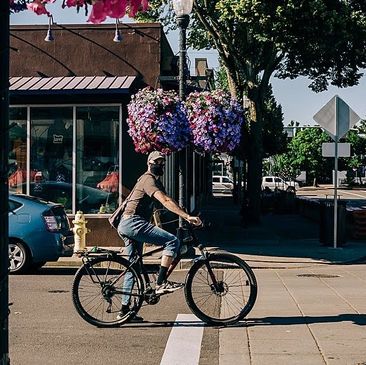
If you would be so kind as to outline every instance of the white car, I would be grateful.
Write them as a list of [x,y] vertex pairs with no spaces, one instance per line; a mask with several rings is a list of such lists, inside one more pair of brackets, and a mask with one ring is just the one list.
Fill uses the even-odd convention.
[[218,175],[214,175],[212,178],[212,189],[213,193],[218,193],[231,194],[234,186],[233,181],[230,177],[226,176]]
[[264,188],[269,188],[270,190],[274,190],[277,188],[278,190],[295,191],[299,188],[299,184],[295,181],[286,181],[279,177],[275,176],[265,176],[263,177],[262,178],[262,190],[266,189]]

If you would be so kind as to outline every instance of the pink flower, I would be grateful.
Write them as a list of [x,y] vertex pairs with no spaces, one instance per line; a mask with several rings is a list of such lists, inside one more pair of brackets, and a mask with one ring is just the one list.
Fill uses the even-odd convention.
[[125,16],[126,12],[127,0],[104,0],[105,8],[105,10],[108,16],[112,18],[118,18],[116,19],[122,18]]
[[85,0],[66,0],[66,6],[69,7],[77,7],[77,6],[81,7],[85,5]]
[[102,1],[98,1],[94,3],[91,13],[87,21],[93,23],[98,24],[102,22],[106,19],[107,15],[104,8],[104,2]]
[[46,4],[41,2],[41,0],[35,0],[35,1],[27,5],[28,10],[30,10],[34,12],[38,15],[47,14],[45,15],[50,15],[48,11],[46,10],[45,6]]

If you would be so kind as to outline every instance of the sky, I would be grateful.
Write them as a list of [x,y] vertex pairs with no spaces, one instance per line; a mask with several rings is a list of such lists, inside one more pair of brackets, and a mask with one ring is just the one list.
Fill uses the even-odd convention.
[[[292,120],[300,122],[300,125],[314,125],[313,116],[336,94],[345,101],[361,118],[366,119],[366,76],[363,76],[358,86],[340,89],[332,86],[326,91],[319,93],[315,93],[308,88],[310,81],[304,77],[300,77],[294,80],[280,80],[273,77],[271,80],[274,95],[278,103],[281,105],[284,117],[284,125],[288,125]],[[58,1],[47,8],[52,12],[55,23],[66,24],[81,24],[86,23],[87,19],[84,14],[83,8],[78,15],[75,8],[67,9],[61,9],[60,5],[62,1]],[[209,68],[217,70],[219,66],[217,54],[216,50],[199,50],[201,51],[188,50],[188,55],[191,66],[191,74],[195,75],[194,66],[194,58],[207,58]],[[10,19],[11,25],[28,24],[48,24],[48,17],[43,15],[38,16],[28,11],[25,11],[20,13],[11,15]],[[174,53],[178,54],[178,36],[177,32],[170,32],[167,36]],[[105,23],[115,23],[112,18]],[[122,21],[131,22],[128,18]]]

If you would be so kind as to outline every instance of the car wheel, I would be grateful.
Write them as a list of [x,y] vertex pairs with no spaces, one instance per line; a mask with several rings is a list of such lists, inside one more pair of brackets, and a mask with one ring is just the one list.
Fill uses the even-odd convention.
[[287,192],[289,192],[293,193],[297,190],[292,186],[291,186],[287,188]]
[[10,273],[21,273],[26,271],[29,267],[31,263],[31,256],[29,251],[26,246],[22,243],[17,241],[9,241],[9,255]]

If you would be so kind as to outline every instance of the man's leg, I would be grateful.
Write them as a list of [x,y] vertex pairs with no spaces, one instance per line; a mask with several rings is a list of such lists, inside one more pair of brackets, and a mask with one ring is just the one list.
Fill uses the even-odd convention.
[[[125,253],[128,257],[128,260],[131,261],[135,255],[135,250],[137,250],[139,254],[142,254],[143,244],[137,242],[133,243],[129,238],[123,237],[125,244]],[[123,294],[121,303],[122,303],[121,311],[117,318],[121,318],[130,312],[131,296],[127,294]],[[123,285],[123,291],[126,293],[132,293],[133,287],[135,283],[132,273],[129,270],[125,275]],[[143,321],[143,318],[138,316],[134,316],[133,320],[138,321]]]
[[[167,271],[173,260],[177,255],[179,251],[180,247],[180,242],[176,236],[158,227],[151,224],[145,220],[141,219],[138,231],[134,239],[141,242],[147,242],[152,244],[164,246],[164,249],[158,276],[157,282],[157,286],[161,286],[165,283]],[[183,286],[180,285],[174,288],[170,288],[169,291],[173,291]],[[164,292],[168,292],[167,290]]]
[[167,272],[173,260],[173,257],[171,256],[163,255],[161,261],[161,263],[156,284],[160,286],[161,285],[165,282],[167,274]]

